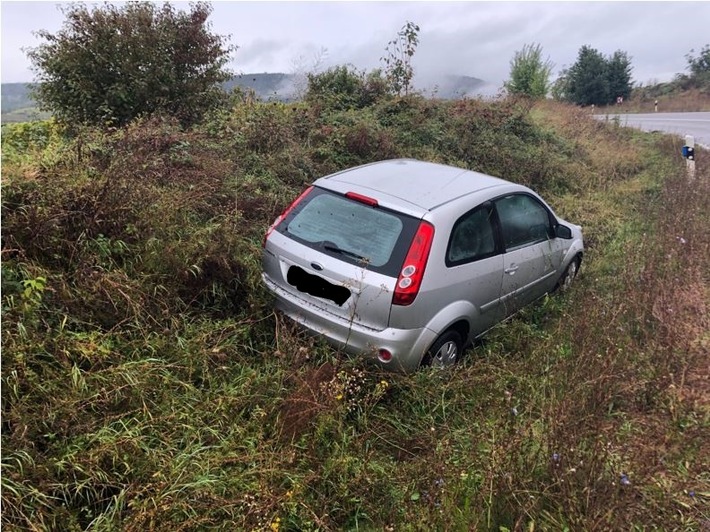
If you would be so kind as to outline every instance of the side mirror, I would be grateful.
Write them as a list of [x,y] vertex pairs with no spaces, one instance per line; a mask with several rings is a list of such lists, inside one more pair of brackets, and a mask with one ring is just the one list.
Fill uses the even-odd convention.
[[558,225],[555,232],[556,236],[556,237],[564,239],[571,239],[572,237],[572,232],[570,228],[566,226],[562,225]]

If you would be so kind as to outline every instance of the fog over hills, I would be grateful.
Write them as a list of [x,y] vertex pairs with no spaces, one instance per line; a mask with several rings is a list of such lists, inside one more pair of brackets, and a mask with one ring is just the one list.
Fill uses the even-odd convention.
[[[305,87],[305,80],[302,75],[279,73],[255,73],[238,75],[224,84],[224,88],[229,91],[236,87],[240,87],[244,90],[253,90],[257,97],[263,100],[292,101],[298,99],[299,93],[298,87]],[[415,85],[415,89],[420,91],[427,96],[444,99],[456,99],[464,97],[474,97],[483,93],[487,85],[483,80],[469,76],[448,75],[435,79],[419,80]],[[1,107],[2,115],[22,109],[34,108],[36,104],[30,95],[31,83],[2,83],[1,88]]]

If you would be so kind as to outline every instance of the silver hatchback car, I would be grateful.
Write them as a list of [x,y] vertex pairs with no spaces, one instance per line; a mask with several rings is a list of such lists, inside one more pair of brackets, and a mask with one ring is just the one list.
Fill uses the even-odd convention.
[[421,365],[451,365],[461,357],[464,346],[516,311],[558,287],[566,288],[578,272],[584,250],[581,228],[557,217],[549,206],[529,188],[483,174],[443,165],[406,159],[398,159],[368,164],[320,178],[309,187],[280,215],[265,234],[263,256],[263,281],[276,298],[276,306],[296,322],[321,335],[346,352],[366,356],[389,368],[411,373]]

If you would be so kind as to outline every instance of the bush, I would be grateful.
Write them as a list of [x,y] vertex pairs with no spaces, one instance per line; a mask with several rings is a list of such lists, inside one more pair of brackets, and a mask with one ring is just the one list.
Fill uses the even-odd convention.
[[123,125],[138,117],[155,113],[167,113],[187,124],[200,120],[204,113],[222,101],[220,83],[229,79],[230,74],[224,70],[231,48],[224,46],[225,38],[210,33],[207,20],[212,11],[208,3],[200,2],[192,5],[189,13],[178,12],[167,1],[162,7],[150,2],[135,2],[119,6],[111,5],[89,8],[81,4],[72,4],[63,10],[66,17],[63,27],[56,35],[44,30],[37,33],[46,42],[29,51],[28,55],[38,76],[34,97],[42,109],[49,111],[63,123],[102,126]]

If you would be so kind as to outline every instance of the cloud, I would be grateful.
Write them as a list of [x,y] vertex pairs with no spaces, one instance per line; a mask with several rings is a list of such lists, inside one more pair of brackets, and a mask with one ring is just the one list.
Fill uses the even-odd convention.
[[275,67],[282,67],[282,57],[289,53],[289,43],[283,40],[265,39],[259,38],[237,49],[233,59],[232,66],[240,71],[247,72],[253,72],[272,71],[271,69]]
[[[240,46],[230,66],[237,72],[293,72],[295,63],[306,65],[313,63],[312,56],[325,47],[328,51],[323,67],[349,63],[366,70],[380,67],[387,44],[408,20],[420,25],[420,43],[412,63],[422,79],[448,74],[468,75],[484,79],[494,86],[501,86],[509,74],[509,63],[514,53],[526,44],[539,43],[545,53],[555,65],[554,74],[574,63],[581,45],[588,44],[608,56],[618,49],[628,52],[632,59],[635,80],[644,82],[653,78],[666,82],[686,68],[685,54],[708,43],[707,22],[710,18],[710,2],[214,2],[210,23],[215,33],[232,36],[230,42]],[[53,32],[61,27],[63,16],[52,2],[12,2],[2,1],[2,81],[30,81],[28,62],[20,48],[39,44],[31,33],[43,28]],[[180,9],[188,9],[185,2],[175,2]]]

